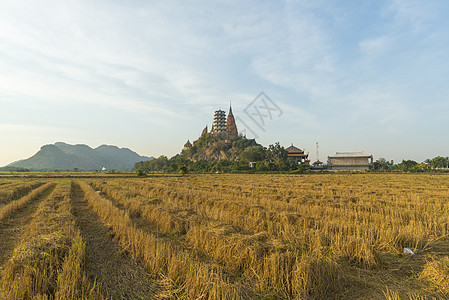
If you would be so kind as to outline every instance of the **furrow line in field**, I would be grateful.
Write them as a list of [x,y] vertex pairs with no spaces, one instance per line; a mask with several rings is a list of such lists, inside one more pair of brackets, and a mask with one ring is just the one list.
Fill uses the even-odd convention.
[[51,193],[54,188],[54,183],[49,183],[32,192],[32,193],[19,200],[15,200],[19,203],[12,203],[7,207],[3,207],[0,213],[0,261],[1,271],[5,263],[11,256],[14,249],[20,240],[23,234],[25,229],[31,221],[34,213],[41,202]]
[[0,188],[2,189],[6,187],[14,184],[14,182],[10,181],[0,181]]
[[11,185],[5,186],[0,186],[0,205],[2,204],[6,204],[19,198],[24,196],[33,190],[44,184],[42,181],[38,181],[22,182],[19,181]]
[[[183,249],[202,254],[221,266],[233,277],[238,277],[252,285],[260,293],[260,297],[271,297],[277,295],[286,299],[301,291],[294,285],[301,281],[295,276],[299,275],[296,270],[300,264],[305,264],[304,259],[297,260],[302,256],[308,254],[298,249],[292,249],[285,243],[279,240],[272,239],[267,233],[262,233],[253,235],[243,234],[235,231],[235,227],[217,222],[195,223],[191,221],[186,229],[187,235],[178,237],[185,245]],[[156,210],[154,202],[150,199],[144,197],[116,186],[107,185],[94,183],[95,188],[101,190],[110,197],[120,198],[125,207],[127,203],[133,203],[134,215],[137,211]],[[335,266],[329,266],[335,270],[339,269]],[[131,216],[132,222],[136,219]]]
[[[294,214],[283,211],[267,211],[264,207],[251,205],[238,201],[215,199],[209,199],[201,195],[186,194],[173,189],[169,190],[152,188],[148,189],[145,185],[139,185],[134,182],[127,181],[126,187],[130,189],[130,193],[137,193],[155,199],[159,199],[169,203],[174,207],[179,207],[185,209],[192,209],[200,215],[226,223],[258,234],[268,233],[269,240],[274,247],[280,249],[287,249],[304,253],[316,248],[325,253],[331,252],[347,260],[364,266],[371,267],[378,265],[379,260],[373,247],[379,234],[379,227],[368,228],[363,224],[355,224],[350,226],[342,221],[337,224],[332,223],[332,214],[327,218],[315,214]],[[392,237],[390,244],[398,244]],[[362,239],[362,234],[370,239]]]
[[83,272],[85,245],[75,225],[74,218],[71,212],[70,198],[71,190],[71,181],[65,180],[58,182],[50,195],[40,202],[29,223],[25,228],[24,233],[13,254],[7,262],[1,275],[0,285],[1,289],[0,298],[5,299],[102,299],[96,288],[91,286]]
[[109,223],[118,237],[122,246],[127,249],[137,258],[143,261],[152,274],[168,278],[177,290],[177,295],[188,298],[202,297],[206,299],[246,298],[242,295],[249,295],[253,294],[252,288],[243,285],[242,281],[234,282],[218,264],[208,262],[199,258],[194,251],[180,247],[178,243],[158,236],[141,228],[137,228],[127,212],[114,206],[110,200],[100,195],[86,183],[79,182],[94,211],[101,215],[104,222]]
[[[234,226],[197,215],[193,212],[165,208],[160,206],[161,202],[154,202],[147,198],[116,186],[106,186],[92,183],[93,187],[104,195],[119,208],[127,209],[130,213],[130,217],[134,224],[153,234],[157,234],[160,238],[164,237],[168,238],[175,236],[171,242],[175,244],[181,243],[185,249],[200,252],[199,256],[204,256],[212,258],[225,268],[227,272],[234,274],[240,272],[243,267],[252,263],[258,264],[263,260],[263,256],[275,248],[280,251],[282,248],[279,243],[275,246],[267,242],[269,236],[263,233],[254,235]],[[141,227],[137,224],[149,224]]]
[[[264,211],[262,207],[253,207],[240,202],[234,203],[232,201],[207,199],[199,195],[188,195],[172,190],[168,191],[160,189],[150,189],[149,191],[143,186],[128,182],[121,185],[131,190],[123,192],[125,197],[130,199],[134,197],[146,198],[141,200],[142,204],[154,203],[168,207],[174,210],[182,210],[190,212],[189,220],[181,224],[187,225],[185,232],[189,229],[190,224],[196,225],[195,219],[190,216],[195,215],[202,221],[204,225],[215,224],[211,226],[229,233],[234,233],[244,235],[244,238],[250,238],[253,233],[264,235],[268,232],[272,246],[283,250],[284,241],[288,242],[296,249],[305,249],[309,238],[307,234],[309,228],[315,229],[316,223],[314,220],[309,218],[305,219],[298,215],[273,212],[268,213]],[[114,181],[103,181],[101,184],[97,181],[97,187],[106,189],[110,188],[109,192],[113,192],[112,187],[121,188],[111,184],[106,184]],[[154,205],[148,205],[149,210],[156,212],[155,220],[160,211],[151,208]],[[137,209],[141,209],[139,205],[134,205]],[[166,224],[171,223],[160,221]]]
[[13,201],[5,205],[0,208],[0,225],[6,219],[12,215],[18,210],[23,209],[21,208],[26,207],[30,201],[32,201],[54,185],[54,183],[48,183],[44,185],[39,187],[34,190],[32,190],[29,194],[18,200]]
[[297,214],[292,214],[287,212],[269,211],[265,207],[258,205],[250,205],[240,199],[223,199],[215,197],[209,198],[201,194],[194,194],[189,191],[184,192],[172,189],[154,188],[136,184],[129,181],[126,186],[133,192],[138,193],[151,199],[161,199],[165,202],[169,203],[172,207],[179,207],[185,210],[194,210],[198,215],[232,225],[247,231],[256,233],[267,232],[275,237],[282,238],[286,231],[290,234],[296,226],[300,230],[310,227],[315,227],[318,222],[308,217],[303,217]]
[[90,208],[83,192],[78,184],[73,184],[72,197],[73,213],[76,219],[77,226],[80,228],[81,235],[86,244],[85,269],[86,274],[92,284],[99,284],[101,292],[105,297],[115,299],[148,299],[157,294],[158,289],[152,278],[141,264],[134,259],[119,243],[114,237],[115,233],[105,224],[101,220],[98,214]]
[[[185,235],[191,226],[220,227],[230,225],[198,214],[191,208],[187,208],[180,206],[172,206],[169,202],[158,199],[152,199],[136,192],[132,192],[117,185],[105,184],[93,181],[91,185],[97,190],[108,196],[118,207],[129,210],[131,217],[134,215],[141,216],[150,222],[157,231],[156,233],[166,234]],[[244,232],[241,228],[233,227],[234,231]]]
[[[356,241],[364,240],[363,252],[367,251],[372,253],[369,265],[376,264],[372,247],[397,249],[400,251],[403,244],[400,232],[400,224],[413,221],[413,223],[421,226],[424,216],[419,216],[414,212],[408,215],[400,215],[400,210],[378,208],[383,213],[366,212],[358,210],[358,206],[337,205],[333,206],[326,205],[323,210],[323,203],[317,202],[299,206],[298,213],[291,213],[287,211],[268,210],[262,206],[249,204],[241,199],[226,199],[207,197],[187,191],[182,191],[151,186],[139,185],[134,182],[128,182],[126,187],[133,191],[151,198],[158,198],[172,202],[174,206],[179,206],[185,209],[193,209],[199,214],[238,226],[250,231],[259,232],[266,231],[272,235],[298,247],[310,247],[309,236],[312,235],[311,240],[315,239],[314,231],[320,231],[326,236],[336,236],[340,238],[335,242],[330,241],[328,237],[321,239],[325,246],[343,254],[348,254],[351,258],[354,250],[351,244]],[[435,233],[440,236],[447,232],[447,224],[435,219],[431,222],[439,229]],[[426,237],[423,236],[415,240],[414,244],[425,242]],[[379,228],[378,223],[386,225]],[[334,222],[338,215],[338,223]]]

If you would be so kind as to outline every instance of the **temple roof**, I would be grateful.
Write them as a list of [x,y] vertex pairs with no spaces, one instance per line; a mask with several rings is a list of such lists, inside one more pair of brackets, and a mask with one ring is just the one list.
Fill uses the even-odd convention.
[[290,157],[308,157],[308,154],[300,153],[288,153],[287,156]]
[[208,130],[207,125],[206,126],[203,130],[201,135],[207,134]]
[[184,148],[188,148],[192,147],[192,145],[189,140],[185,143]]
[[303,154],[304,150],[302,150],[294,146],[293,147],[293,143],[292,145],[285,149],[286,150],[290,153],[291,152],[302,152]]

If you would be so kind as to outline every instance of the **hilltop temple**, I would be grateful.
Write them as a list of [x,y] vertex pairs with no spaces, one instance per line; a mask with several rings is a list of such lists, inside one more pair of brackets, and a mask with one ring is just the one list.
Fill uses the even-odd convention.
[[230,104],[230,106],[229,113],[226,119],[226,113],[222,110],[218,110],[214,112],[214,121],[211,132],[213,134],[222,133],[226,133],[230,136],[232,137],[236,137],[238,136],[238,132],[234,117],[232,112],[232,108]]
[[192,145],[189,140],[188,140],[184,146],[184,148],[182,149],[186,150],[191,148],[192,146]]
[[[235,120],[232,110],[232,106],[230,105],[228,116],[226,118],[226,112],[220,109],[214,112],[214,119],[211,131],[209,132],[212,134],[224,134],[228,137],[238,137],[238,131]],[[188,140],[184,146],[183,150],[187,150],[194,146],[195,146],[199,139],[197,139],[192,143]],[[203,130],[201,136],[205,135],[208,131],[207,125]]]
[[214,112],[214,120],[212,128],[211,133],[225,133],[226,131],[226,115],[225,111],[222,110],[218,110]]

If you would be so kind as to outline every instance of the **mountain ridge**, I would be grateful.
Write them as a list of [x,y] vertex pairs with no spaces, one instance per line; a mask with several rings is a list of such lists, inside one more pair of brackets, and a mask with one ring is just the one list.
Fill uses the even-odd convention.
[[84,144],[79,144],[73,145],[62,142],[57,142],[53,144],[43,145],[38,152],[29,158],[14,162],[4,167],[21,168],[38,171],[50,171],[71,170],[76,169],[86,171],[100,170],[105,167],[108,170],[115,170],[132,171],[135,162],[150,160],[154,157],[141,156],[128,148],[120,148],[114,145],[106,145],[104,144],[94,148]]

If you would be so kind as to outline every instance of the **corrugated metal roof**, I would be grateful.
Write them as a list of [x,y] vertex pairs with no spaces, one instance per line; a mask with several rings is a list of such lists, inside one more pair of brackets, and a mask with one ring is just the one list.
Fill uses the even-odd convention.
[[328,157],[332,158],[347,157],[372,157],[372,155],[367,155],[363,153],[365,152],[336,152],[336,155],[330,156]]

